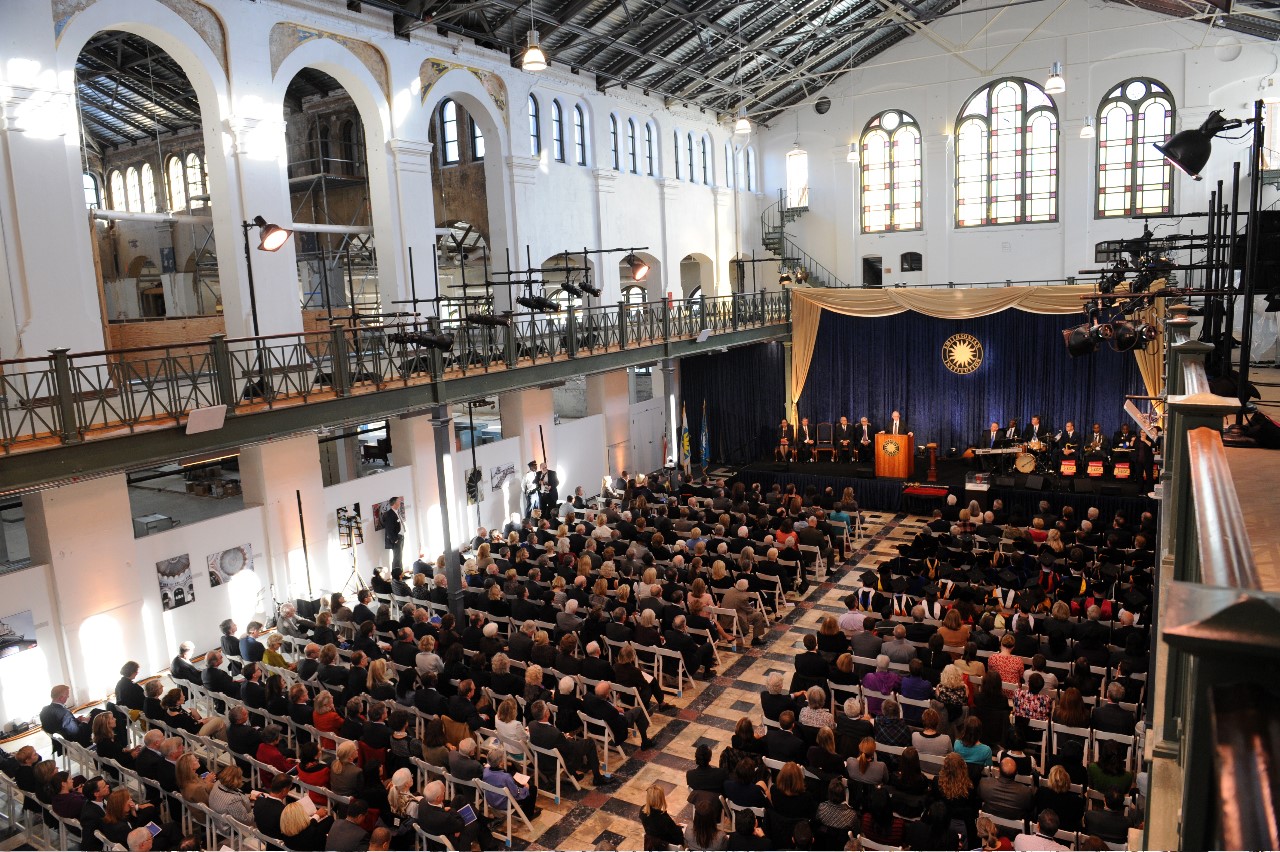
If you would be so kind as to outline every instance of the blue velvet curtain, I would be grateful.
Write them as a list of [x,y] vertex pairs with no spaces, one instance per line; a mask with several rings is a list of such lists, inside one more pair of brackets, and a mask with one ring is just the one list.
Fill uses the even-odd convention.
[[711,461],[742,463],[756,460],[770,452],[775,437],[776,425],[785,413],[785,392],[784,351],[781,343],[770,342],[681,359],[679,384],[690,431],[691,456],[695,464],[702,461],[700,447],[703,405],[705,399],[710,429]]
[[[1012,309],[969,320],[938,319],[911,312],[878,318],[850,317],[823,312],[810,369],[798,406],[800,416],[808,416],[812,423],[835,422],[844,414],[854,423],[864,414],[877,429],[887,423],[893,410],[899,410],[919,445],[936,440],[941,452],[977,444],[993,420],[1003,425],[1016,416],[1021,431],[1035,413],[1056,432],[1070,419],[1083,434],[1097,421],[1109,437],[1128,418],[1122,410],[1125,394],[1144,394],[1135,357],[1103,347],[1093,356],[1070,358],[1060,331],[1085,322],[1085,315],[1038,315]],[[964,376],[952,372],[942,362],[942,345],[953,333],[972,333],[983,345],[983,362],[977,370]]]

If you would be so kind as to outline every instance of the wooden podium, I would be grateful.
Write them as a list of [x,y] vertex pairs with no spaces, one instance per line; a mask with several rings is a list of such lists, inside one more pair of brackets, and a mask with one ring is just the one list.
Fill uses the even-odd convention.
[[875,436],[875,474],[877,478],[908,479],[914,475],[914,439],[911,435],[880,433]]

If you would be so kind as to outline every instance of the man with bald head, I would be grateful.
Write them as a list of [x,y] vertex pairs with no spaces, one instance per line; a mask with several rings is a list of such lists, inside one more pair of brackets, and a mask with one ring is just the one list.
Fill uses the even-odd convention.
[[619,743],[626,741],[633,726],[637,729],[641,739],[641,750],[649,750],[656,745],[648,736],[649,719],[640,707],[628,708],[625,712],[619,709],[614,702],[612,684],[608,680],[599,682],[583,701],[583,713],[587,716],[600,721],[608,726],[615,741]]
[[1029,785],[1021,783],[1016,779],[1017,769],[1016,763],[1011,757],[1006,757],[1000,761],[998,777],[984,777],[979,784],[979,792],[982,810],[999,817],[1016,820],[1023,820],[1030,814],[1033,798],[1032,790]]

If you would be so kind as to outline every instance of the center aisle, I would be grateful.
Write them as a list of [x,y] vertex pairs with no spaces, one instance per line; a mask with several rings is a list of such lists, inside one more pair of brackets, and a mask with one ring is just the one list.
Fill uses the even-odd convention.
[[599,791],[566,789],[558,806],[547,796],[540,797],[543,812],[532,824],[537,834],[533,842],[522,844],[519,835],[514,848],[537,850],[601,848],[601,844],[615,844],[620,851],[644,849],[640,813],[648,789],[655,781],[665,790],[669,811],[677,822],[691,822],[693,813],[687,802],[686,771],[693,768],[695,747],[705,743],[713,749],[713,763],[717,762],[739,719],[745,714],[758,724],[762,719],[759,696],[771,671],[784,671],[789,679],[805,633],[815,633],[823,617],[846,612],[842,599],[861,585],[860,570],[898,555],[896,545],[910,542],[928,520],[923,517],[864,512],[864,536],[848,563],[829,572],[826,582],[815,586],[775,625],[769,644],[737,654],[721,650],[721,673],[713,681],[686,688],[682,698],[669,693],[670,712],[654,715],[651,733],[659,748],[644,752],[636,751],[634,735],[626,748],[630,758],[619,767],[610,762],[615,782]]

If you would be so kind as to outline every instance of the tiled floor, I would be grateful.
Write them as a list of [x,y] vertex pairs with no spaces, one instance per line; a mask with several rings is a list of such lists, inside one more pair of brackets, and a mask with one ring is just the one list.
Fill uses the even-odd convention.
[[823,615],[844,613],[843,597],[859,584],[859,568],[872,567],[897,554],[896,544],[909,542],[927,520],[920,517],[867,513],[863,540],[847,564],[829,573],[827,582],[815,587],[775,625],[771,644],[738,654],[721,651],[720,675],[708,684],[701,681],[678,697],[672,696],[672,711],[654,716],[651,733],[658,745],[652,751],[639,752],[635,737],[624,747],[629,759],[615,766],[616,752],[610,762],[614,783],[598,791],[586,786],[581,792],[569,789],[557,806],[549,796],[541,796],[542,814],[533,822],[533,837],[521,825],[514,847],[536,850],[591,850],[612,842],[621,850],[643,849],[639,811],[649,787],[656,781],[664,787],[670,812],[681,822],[691,819],[683,773],[693,767],[693,752],[702,741],[712,746],[717,758],[738,720],[745,715],[760,723],[759,695],[771,670],[791,671],[790,661],[799,651],[800,635],[815,631]]

